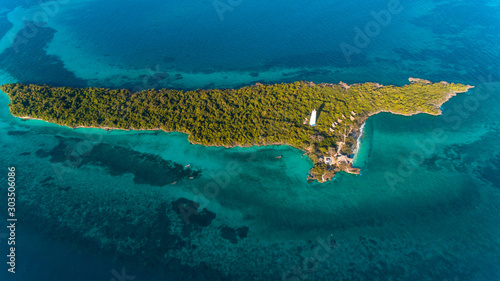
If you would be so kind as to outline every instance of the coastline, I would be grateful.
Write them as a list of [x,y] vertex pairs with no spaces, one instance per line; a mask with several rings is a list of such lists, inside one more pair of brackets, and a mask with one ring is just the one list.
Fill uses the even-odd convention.
[[[167,133],[180,133],[188,135],[188,138],[191,133],[182,131],[167,131],[160,128],[148,129],[138,129],[128,128],[130,129],[112,127],[84,126],[79,126],[73,127],[62,124],[28,116],[18,116],[11,114],[13,116],[25,120],[35,120],[42,121],[47,123],[65,127],[71,129],[97,129],[109,131],[115,130],[124,131],[134,131],[138,132],[143,131],[161,131]],[[198,143],[188,139],[188,143],[195,145],[200,145],[208,147],[214,147],[235,148],[240,147],[244,148],[258,146],[256,147],[267,146],[282,146],[280,145],[288,146],[296,148],[300,150],[306,151],[305,149],[299,148],[287,143],[281,142],[274,143],[256,144],[247,145],[243,144],[228,145],[210,144],[204,144]]]
[[[313,167],[309,172],[309,179],[316,180],[323,182],[332,179],[335,174],[341,171],[353,174],[359,174],[361,169],[352,166],[361,146],[361,139],[366,121],[369,117],[382,112],[405,116],[410,116],[422,113],[436,116],[442,114],[440,106],[459,93],[465,93],[474,86],[442,82],[435,83],[425,80],[413,78],[409,78],[410,83],[395,94],[391,87],[386,88],[385,95],[378,94],[376,98],[371,98],[372,102],[383,101],[372,106],[371,111],[367,109],[358,111],[355,106],[361,102],[354,103],[354,108],[349,109],[348,104],[341,117],[328,121],[333,122],[331,126],[323,123],[320,128],[307,129],[308,137],[305,142],[298,142],[288,134],[286,138],[276,137],[265,138],[261,135],[256,135],[251,139],[237,134],[221,139],[214,138],[208,141],[196,131],[198,127],[192,127],[188,125],[174,126],[156,122],[152,122],[148,119],[131,123],[121,123],[115,122],[110,124],[118,124],[123,127],[112,127],[95,125],[91,126],[79,125],[77,121],[70,124],[64,123],[58,114],[54,115],[52,110],[43,115],[54,121],[49,121],[27,115],[37,111],[19,111],[18,106],[14,112],[21,116],[14,115],[10,106],[11,115],[26,120],[38,120],[74,129],[102,129],[106,131],[116,130],[127,131],[162,131],[167,133],[176,132],[188,135],[188,143],[195,145],[202,145],[208,147],[222,147],[226,148],[264,146],[285,146],[292,147],[304,152],[313,163]],[[254,87],[266,87],[259,91],[277,91],[291,85],[292,89],[300,86],[306,94],[311,87],[319,87],[318,90],[324,93],[337,93],[337,98],[342,100],[345,93],[354,86],[359,87],[364,84],[356,84],[348,85],[344,83],[334,84],[323,83],[319,84],[305,81],[298,81],[290,84],[258,85],[245,87],[247,98],[251,100],[255,95],[247,95],[255,91]],[[21,85],[22,89],[19,94],[29,98],[34,94],[42,92],[34,89],[51,86]],[[367,82],[368,86],[376,91],[380,88],[387,87],[377,83]],[[334,128],[345,120],[348,125],[343,132]],[[104,123],[98,119],[92,119],[79,123],[95,124]],[[13,84],[3,86],[3,90],[11,100],[10,94],[5,89],[13,89]],[[420,93],[421,97],[415,94],[409,95],[409,103],[405,103],[405,93]],[[366,100],[370,101],[370,94],[361,91],[361,95]],[[426,87],[434,86],[435,92],[426,92]],[[129,94],[132,98],[144,93],[138,92]],[[157,127],[136,129],[127,126],[140,126],[145,127]],[[317,145],[325,139],[328,147]],[[333,96],[323,96],[324,103]],[[359,89],[354,89],[350,94],[358,94]],[[296,129],[302,130],[302,122]],[[305,113],[295,108],[300,115]],[[85,88],[89,91],[93,91],[93,88]],[[275,134],[282,131],[270,131]],[[161,96],[168,100],[169,96]],[[330,87],[335,90],[324,89]],[[99,89],[105,91],[109,89]]]
[[354,155],[353,160],[355,160],[361,145],[361,139],[363,135],[364,131],[364,126],[365,128],[366,120],[361,126],[359,130],[357,139],[356,140],[356,147],[354,149]]

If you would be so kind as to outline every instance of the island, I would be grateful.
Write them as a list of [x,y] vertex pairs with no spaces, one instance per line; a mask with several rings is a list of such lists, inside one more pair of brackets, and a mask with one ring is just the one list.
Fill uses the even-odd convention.
[[[361,127],[368,117],[381,112],[405,115],[424,113],[437,115],[441,113],[440,106],[456,94],[468,91],[473,86],[443,82],[432,83],[426,79],[410,78],[410,83],[403,86],[382,85],[370,82],[350,85],[341,82],[337,84],[302,81],[270,85],[257,84],[236,89],[203,89],[188,91],[168,89],[153,89],[135,92],[124,89],[54,87],[47,85],[21,84],[3,84],[0,88],[10,99],[9,107],[12,115],[27,119],[38,119],[75,128],[80,127],[131,130],[162,130],[168,132],[180,132],[188,134],[188,140],[194,144],[229,147],[263,145],[288,145],[302,150],[314,164],[307,179],[325,182],[341,171],[357,174],[361,171],[353,165],[353,155]],[[279,161],[287,161],[278,156]]]

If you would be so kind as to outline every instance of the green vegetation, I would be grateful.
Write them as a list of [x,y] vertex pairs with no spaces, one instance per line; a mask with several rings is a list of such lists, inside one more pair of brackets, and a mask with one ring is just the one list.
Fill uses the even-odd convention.
[[[256,85],[235,89],[223,89],[184,91],[165,89],[144,91],[132,93],[127,90],[113,90],[101,88],[81,88],[53,87],[44,85],[6,84],[0,87],[10,98],[10,111],[14,116],[34,118],[72,127],[84,126],[91,127],[104,127],[120,129],[160,129],[166,131],[177,131],[187,133],[191,142],[206,145],[241,146],[277,144],[285,144],[306,150],[316,166],[312,173],[315,178],[330,167],[320,164],[324,155],[335,155],[340,148],[340,154],[350,154],[355,143],[354,137],[361,124],[370,116],[380,111],[388,111],[399,114],[409,115],[419,113],[440,114],[439,106],[447,100],[453,93],[466,91],[470,86],[458,84],[416,82],[401,87],[391,86],[383,86],[373,83],[356,84],[351,86],[302,82],[271,85]],[[308,119],[313,109],[318,109],[317,125],[313,127],[309,126]]]

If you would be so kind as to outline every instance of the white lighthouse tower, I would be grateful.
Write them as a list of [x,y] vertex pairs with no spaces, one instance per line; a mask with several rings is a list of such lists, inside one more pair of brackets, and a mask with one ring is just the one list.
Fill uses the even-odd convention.
[[312,112],[310,119],[310,126],[315,126],[316,124],[316,115],[317,113],[315,109]]

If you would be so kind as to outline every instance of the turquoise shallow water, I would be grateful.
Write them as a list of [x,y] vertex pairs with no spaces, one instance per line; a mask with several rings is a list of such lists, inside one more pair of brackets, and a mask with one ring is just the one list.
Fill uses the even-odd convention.
[[[0,55],[0,82],[33,82],[66,85],[88,85],[139,89],[147,87],[236,87],[243,84],[305,80],[321,82],[353,82],[374,81],[390,84],[404,84],[409,76],[473,84],[477,87],[446,102],[441,116],[421,115],[406,117],[382,113],[367,119],[356,164],[362,168],[361,176],[339,174],[334,181],[323,184],[305,182],[311,162],[294,148],[282,146],[225,149],[190,145],[186,135],[176,133],[107,131],[96,129],[71,129],[34,120],[22,121],[9,115],[6,95],[0,95],[1,163],[18,167],[19,271],[15,276],[1,274],[12,280],[112,280],[123,269],[137,280],[431,280],[500,280],[499,202],[500,180],[498,52],[498,9],[493,2],[400,1],[404,8],[349,64],[341,53],[339,43],[353,41],[353,27],[362,27],[372,19],[370,12],[387,8],[386,1],[342,3],[330,0],[315,3],[243,2],[225,14],[222,22],[210,2],[172,3],[124,1],[114,14],[116,2],[77,1],[59,5],[59,10],[36,35],[16,49],[8,46]],[[1,31],[12,28],[12,7],[0,14]],[[41,7],[30,4],[16,11],[33,16]],[[189,214],[197,207],[200,213]]]

